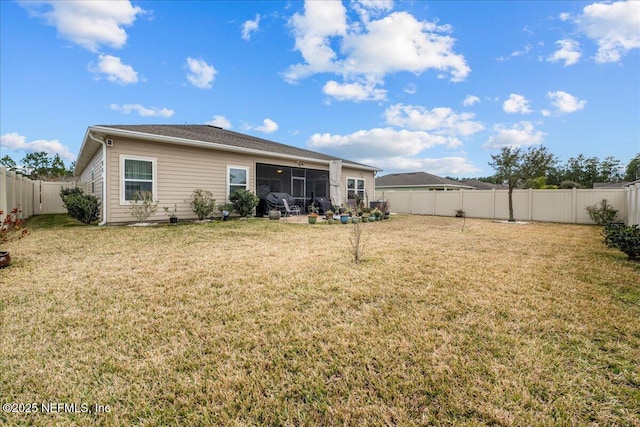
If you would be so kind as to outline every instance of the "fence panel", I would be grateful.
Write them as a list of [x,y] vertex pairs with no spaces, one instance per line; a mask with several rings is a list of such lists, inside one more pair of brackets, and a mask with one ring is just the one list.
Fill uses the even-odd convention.
[[[606,199],[618,212],[618,219],[623,220],[640,222],[640,205],[639,207],[640,184],[636,184],[629,189],[542,190],[529,189],[513,191],[513,200],[514,216],[515,220],[543,221],[567,223],[592,223],[586,208]],[[420,190],[418,191],[386,191],[383,195],[380,191],[376,195],[378,199],[384,198],[390,200],[392,212],[444,216],[454,216],[457,209],[465,210],[467,217],[497,219],[509,219],[508,200],[508,190],[478,190],[436,191]]]
[[463,201],[462,208],[468,217],[481,218],[494,218],[493,205],[494,207],[495,190],[478,190],[476,191],[463,191],[461,196]]
[[67,211],[64,207],[59,194],[61,187],[68,188],[76,188],[76,182],[46,182],[42,181],[40,189],[40,195],[41,213],[45,214],[56,213],[66,213]]
[[[59,195],[60,187],[76,187],[76,181],[66,182],[51,182],[35,181],[14,172],[6,170],[4,167],[0,167],[0,209],[4,212],[10,212],[13,208],[17,208],[22,211],[19,217],[23,219],[42,213],[66,213]],[[4,220],[4,215],[1,215],[0,221]]]
[[625,192],[627,211],[627,225],[636,225],[640,224],[640,182],[637,182],[625,188]]

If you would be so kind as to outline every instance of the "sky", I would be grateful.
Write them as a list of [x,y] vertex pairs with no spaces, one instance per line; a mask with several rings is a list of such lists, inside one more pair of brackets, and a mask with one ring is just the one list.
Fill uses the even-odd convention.
[[442,176],[463,177],[488,176],[495,173],[488,163],[504,146],[523,147],[544,145],[563,162],[580,154],[601,159],[611,155],[626,165],[640,150],[640,1],[595,2],[571,1],[318,1],[4,1],[0,1],[0,157],[8,155],[18,162],[29,152],[58,153],[67,164],[76,159],[87,127],[94,125],[139,124],[207,124],[375,166],[387,173],[424,171]]

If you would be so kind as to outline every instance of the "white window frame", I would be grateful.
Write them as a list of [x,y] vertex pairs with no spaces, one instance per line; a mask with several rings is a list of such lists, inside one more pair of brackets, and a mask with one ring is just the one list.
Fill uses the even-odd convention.
[[230,181],[230,169],[240,169],[245,170],[246,174],[246,178],[245,189],[249,190],[250,175],[249,174],[250,168],[246,166],[227,165],[226,182],[226,190],[225,188],[226,196],[226,200],[229,201],[230,191],[230,185],[234,185],[238,186],[242,184],[232,184]]
[[125,200],[125,193],[126,195],[125,186],[126,182],[125,177],[125,160],[146,161],[152,163],[152,186],[153,200],[157,202],[157,159],[152,157],[148,157],[129,155],[120,155],[120,205],[131,205],[133,201]]
[[[354,199],[350,199],[349,196],[349,180],[354,180],[355,184],[355,191],[356,195],[360,191],[362,192],[361,196],[363,200],[364,200],[366,193],[366,179],[361,177],[348,177],[350,176],[346,177],[345,185],[346,191],[346,200],[356,200]],[[363,185],[363,189],[358,191],[358,181],[362,181]]]

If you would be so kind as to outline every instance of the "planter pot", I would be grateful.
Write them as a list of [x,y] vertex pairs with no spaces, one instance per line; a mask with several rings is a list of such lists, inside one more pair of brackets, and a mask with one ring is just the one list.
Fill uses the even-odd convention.
[[278,210],[271,210],[268,212],[268,216],[270,220],[279,220],[281,217],[281,212]]
[[317,220],[317,216],[308,216],[308,220],[309,224],[316,224]]
[[351,218],[347,215],[341,215],[340,218],[341,223],[343,224],[347,224],[349,222],[349,218]]
[[11,258],[9,252],[5,251],[0,251],[0,269],[9,265],[11,261]]
[[334,223],[334,218],[332,217],[328,217],[327,220],[328,224],[330,224],[330,225]]
[[385,212],[383,218],[385,219],[389,219],[390,214],[389,212]]
[[355,216],[351,218],[352,222],[353,224],[354,222],[354,224],[359,222],[359,217]]
[[170,220],[170,224],[177,224],[178,222],[178,218],[176,217],[171,217],[169,218]]
[[376,219],[376,217],[374,216],[369,216],[368,219],[369,222],[374,222]]

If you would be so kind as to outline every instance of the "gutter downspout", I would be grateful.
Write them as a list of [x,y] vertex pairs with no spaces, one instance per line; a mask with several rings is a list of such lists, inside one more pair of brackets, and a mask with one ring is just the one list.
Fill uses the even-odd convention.
[[107,196],[106,197],[107,191],[106,166],[106,143],[103,141],[93,136],[93,134],[89,131],[88,135],[90,139],[102,145],[102,213],[103,219],[97,226],[105,226],[107,221],[107,203],[105,203]]

